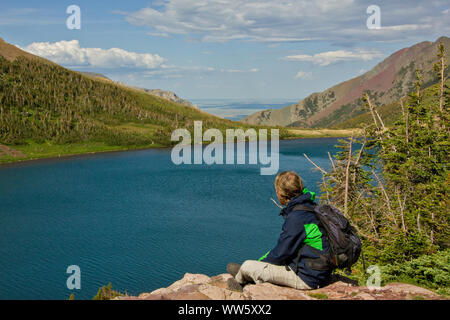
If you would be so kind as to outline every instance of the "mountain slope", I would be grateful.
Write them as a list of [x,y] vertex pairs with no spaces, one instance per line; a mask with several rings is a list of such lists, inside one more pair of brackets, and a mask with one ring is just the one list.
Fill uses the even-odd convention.
[[[402,114],[402,109],[401,105],[400,100],[395,101],[395,102],[381,106],[377,110],[383,121],[386,126],[392,126],[395,122],[399,120]],[[369,111],[366,112],[358,115],[342,122],[334,126],[333,125],[333,129],[360,128],[364,128],[363,127],[373,123],[373,118]],[[421,91],[422,99],[426,104],[438,104],[439,102],[438,98],[435,93],[439,90],[439,84],[435,84],[426,88]],[[406,99],[402,99],[404,104],[404,108],[406,108],[407,103]],[[447,79],[446,86],[450,86],[450,79]]]
[[377,106],[393,103],[411,91],[416,69],[422,69],[424,87],[431,85],[435,80],[435,75],[432,68],[436,58],[437,46],[441,40],[447,49],[447,59],[450,59],[450,38],[442,37],[434,42],[425,41],[408,48],[401,49],[390,56],[369,71],[362,75],[334,86],[322,92],[312,94],[298,103],[278,110],[264,110],[248,116],[240,121],[251,124],[292,126],[290,127],[330,127],[365,112],[361,109],[362,104],[361,98],[364,91],[370,91],[370,95]]
[[166,91],[159,89],[147,89],[138,87],[128,86],[127,84],[120,82],[116,82],[110,79],[104,75],[99,73],[91,72],[78,72],[95,80],[100,80],[112,83],[129,88],[139,90],[147,93],[176,103],[180,105],[191,107],[198,109],[200,109],[189,101],[181,98],[177,96],[174,92],[170,91]]
[[[0,40],[0,144],[9,145],[25,153],[25,158],[31,156],[30,146],[37,150],[32,157],[39,157],[45,154],[51,154],[54,150],[59,154],[71,153],[75,148],[77,153],[157,146],[169,146],[174,143],[169,139],[174,128],[186,128],[192,132],[194,120],[202,120],[204,128],[216,128],[223,131],[229,128],[246,128],[250,126],[223,119],[192,108],[187,108],[171,101],[103,79],[85,75],[69,70],[49,61],[27,53],[12,45]],[[48,153],[48,147],[53,151]]]
[[200,109],[195,105],[189,101],[181,98],[174,93],[175,92],[158,89],[146,89],[136,88],[142,90],[149,94],[160,97],[179,104],[185,106],[193,108]]
[[17,47],[6,42],[0,37],[0,55],[4,57],[6,60],[11,61],[15,60],[17,57],[22,56],[31,59],[39,60],[40,62],[45,63],[43,62],[51,63],[53,63],[45,59],[36,56],[24,51]]

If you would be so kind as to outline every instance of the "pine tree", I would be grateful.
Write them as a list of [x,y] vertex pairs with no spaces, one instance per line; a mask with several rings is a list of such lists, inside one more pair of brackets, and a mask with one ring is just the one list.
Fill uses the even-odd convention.
[[339,208],[353,223],[363,239],[366,255],[370,260],[384,263],[409,260],[418,256],[435,252],[449,247],[449,225],[450,219],[448,195],[448,188],[450,177],[448,170],[449,158],[448,106],[449,102],[449,91],[445,83],[445,50],[442,44],[438,47],[436,70],[439,82],[431,92],[430,98],[422,92],[421,72],[417,69],[414,89],[407,98],[401,100],[402,114],[394,126],[387,128],[371,101],[369,93],[364,94],[363,98],[374,122],[365,128],[363,138],[357,139],[341,140],[338,146],[340,150],[332,159],[330,155],[331,167],[330,173],[320,168],[323,174],[323,180],[321,184],[324,199]]

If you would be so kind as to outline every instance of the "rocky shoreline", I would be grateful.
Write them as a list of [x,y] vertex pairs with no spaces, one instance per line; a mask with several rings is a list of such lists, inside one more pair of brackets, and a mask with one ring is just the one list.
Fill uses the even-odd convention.
[[363,286],[359,286],[348,278],[336,276],[330,285],[320,289],[304,291],[279,286],[268,283],[258,284],[249,284],[244,287],[243,292],[234,291],[228,290],[227,281],[231,276],[227,274],[222,274],[211,277],[201,274],[192,274],[186,273],[182,279],[175,282],[167,288],[161,288],[148,293],[142,293],[137,296],[121,296],[114,299],[117,300],[440,300],[445,298],[427,289],[408,284],[400,283],[390,283],[385,286],[374,289]]

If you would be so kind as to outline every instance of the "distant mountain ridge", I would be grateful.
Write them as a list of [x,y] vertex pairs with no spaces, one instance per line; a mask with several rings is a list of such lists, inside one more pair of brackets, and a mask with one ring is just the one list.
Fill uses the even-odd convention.
[[[167,91],[159,89],[148,89],[137,87],[130,87],[147,93],[170,101],[185,106],[194,108],[199,109],[197,105],[194,104],[187,100],[181,98],[171,91]],[[79,72],[85,75],[99,80],[103,80],[115,82],[103,74],[92,72]],[[129,87],[128,85],[120,82],[117,83],[124,86]]]
[[361,97],[365,91],[369,91],[373,102],[378,106],[390,104],[411,92],[416,69],[421,69],[424,87],[431,85],[435,80],[433,65],[436,60],[437,46],[442,41],[446,49],[447,60],[450,60],[450,37],[441,37],[434,42],[427,41],[399,50],[378,64],[372,69],[362,75],[336,85],[322,92],[314,93],[297,103],[278,110],[263,110],[250,115],[240,121],[255,125],[277,125],[293,127],[330,127],[363,113]]
[[159,89],[152,89],[136,88],[136,89],[145,91],[146,93],[163,98],[176,103],[186,106],[194,108],[199,109],[197,105],[194,104],[187,100],[183,99],[178,96],[173,92]]
[[[138,90],[143,91],[148,94],[162,98],[181,105],[199,109],[197,105],[194,104],[187,100],[181,98],[171,91],[167,91],[159,89],[148,89],[137,87],[131,87],[132,88]],[[104,80],[114,82],[113,80],[102,74],[93,72],[79,72],[84,75],[100,80]],[[127,84],[120,82],[115,82],[126,87],[130,87]]]
[[98,78],[106,80],[113,81],[110,79],[106,76],[100,73],[92,72],[81,72],[79,71],[81,74],[95,78]]

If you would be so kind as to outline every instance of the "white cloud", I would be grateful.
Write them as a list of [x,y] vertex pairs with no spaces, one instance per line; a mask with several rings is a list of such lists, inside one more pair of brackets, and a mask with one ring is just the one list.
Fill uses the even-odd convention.
[[233,73],[253,73],[261,71],[257,68],[253,68],[251,69],[220,69],[220,72]]
[[154,35],[184,35],[190,39],[207,42],[225,42],[230,40],[268,42],[296,42],[312,40],[332,40],[336,42],[399,40],[403,41],[407,38],[421,38],[450,33],[450,27],[447,16],[448,6],[444,1],[429,1],[425,7],[422,0],[413,0],[409,1],[393,0],[381,4],[382,28],[374,31],[366,28],[367,10],[369,2],[350,0],[276,0],[165,0],[134,12],[123,13],[131,24],[150,27]]
[[45,10],[41,9],[33,8],[9,8],[11,9],[2,8],[0,11],[0,26],[18,26],[45,25],[50,25],[61,24],[61,19],[54,18],[44,14]]
[[301,78],[305,79],[310,78],[312,76],[312,72],[308,72],[300,71],[296,74],[295,79],[303,79]]
[[210,42],[223,42],[233,40],[278,42],[295,41],[303,41],[311,38],[298,35],[298,27],[311,18],[328,14],[332,15],[353,3],[353,0],[323,0],[319,1],[295,0],[234,0],[230,1],[224,0],[170,0],[162,3],[155,8],[149,7],[127,14],[127,20],[132,24],[152,27],[157,33],[196,35],[201,41]]
[[147,34],[155,37],[161,37],[168,38],[171,36],[167,33],[155,32],[147,32]]
[[142,54],[128,51],[118,48],[105,49],[97,48],[81,48],[78,40],[73,40],[69,41],[61,41],[53,43],[47,42],[35,42],[22,49],[24,50],[62,65],[77,67],[117,68],[128,68],[151,69],[161,67],[166,60],[157,54],[146,53]]
[[203,75],[207,75],[213,73],[228,73],[232,74],[243,73],[255,73],[261,71],[257,68],[247,69],[237,69],[217,68],[206,66],[182,66],[168,65],[164,65],[160,67],[162,68],[151,70],[145,71],[140,73],[142,77],[147,78],[165,78],[163,79],[172,78],[179,78],[187,76],[191,77],[194,76],[202,77]]
[[204,75],[210,74],[217,71],[215,68],[206,66],[186,66],[166,65],[162,65],[160,68],[156,69],[139,71],[134,73],[133,76],[142,78],[161,79],[183,78],[186,77],[200,77]]
[[330,51],[319,53],[312,55],[301,54],[299,55],[286,56],[284,59],[290,61],[307,61],[320,66],[324,66],[341,61],[357,60],[361,60],[366,61],[371,60],[375,58],[379,58],[384,56],[381,52],[374,50],[359,49],[355,51],[344,50]]
[[419,24],[405,24],[403,25],[383,26],[381,26],[381,30],[400,31],[412,31],[420,29],[424,29],[431,28],[431,25],[427,24],[417,25]]

